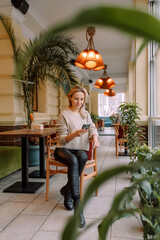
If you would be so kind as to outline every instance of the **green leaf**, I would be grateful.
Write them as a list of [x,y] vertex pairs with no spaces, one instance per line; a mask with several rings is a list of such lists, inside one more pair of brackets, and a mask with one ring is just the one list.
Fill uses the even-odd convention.
[[151,221],[146,217],[142,214],[141,216],[143,221],[147,222],[153,229],[154,227]]
[[134,179],[141,179],[142,177],[142,175],[138,173],[133,173],[132,176]]
[[160,26],[160,22],[155,18],[147,13],[133,8],[133,9],[122,8],[116,7],[111,7],[104,5],[105,6],[94,7],[88,8],[78,13],[68,21],[65,21],[65,23],[55,28],[50,29],[50,31],[58,32],[62,32],[70,29],[79,27],[93,24],[94,25],[107,26],[111,26],[131,34],[145,38],[147,40],[154,40],[158,42],[160,42],[160,36],[159,32]]
[[65,240],[75,240],[77,237],[78,221],[78,218],[74,216],[71,218],[70,219],[65,229],[62,234],[62,238],[60,239]]
[[88,200],[92,195],[95,190],[110,179],[115,176],[116,176],[121,173],[129,170],[133,168],[130,166],[123,165],[115,168],[108,169],[103,172],[94,178],[93,180],[88,186],[85,192],[82,203],[85,207],[85,205]]
[[149,181],[145,180],[141,182],[140,185],[143,190],[147,193],[148,197],[151,195],[152,191],[151,185],[150,185]]

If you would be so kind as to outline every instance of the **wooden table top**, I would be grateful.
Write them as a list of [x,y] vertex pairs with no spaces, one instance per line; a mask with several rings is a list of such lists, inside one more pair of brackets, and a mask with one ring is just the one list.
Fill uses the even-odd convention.
[[0,136],[9,137],[45,137],[53,134],[56,133],[56,129],[54,128],[45,128],[42,130],[38,130],[24,129],[16,130],[8,131],[0,132]]

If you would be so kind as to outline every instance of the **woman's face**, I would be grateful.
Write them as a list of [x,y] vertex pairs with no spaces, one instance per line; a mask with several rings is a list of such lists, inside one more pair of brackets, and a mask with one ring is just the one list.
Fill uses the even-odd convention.
[[84,93],[82,92],[77,92],[73,93],[73,94],[71,98],[70,97],[71,105],[72,105],[71,108],[77,110],[75,109],[79,110],[82,106],[84,103]]

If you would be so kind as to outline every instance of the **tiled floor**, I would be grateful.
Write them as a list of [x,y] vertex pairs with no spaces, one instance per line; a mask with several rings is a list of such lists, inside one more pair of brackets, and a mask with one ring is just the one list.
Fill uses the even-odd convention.
[[[50,194],[48,203],[45,200],[45,184],[34,194],[21,194],[3,193],[3,189],[21,178],[21,173],[20,171],[1,180],[0,181],[0,240],[60,240],[63,229],[69,217],[72,216],[73,212],[65,210],[63,204],[63,197],[60,195],[59,190],[66,182],[66,175],[59,175],[53,176],[50,180]],[[127,175],[122,175],[111,180],[100,188],[99,191],[98,197],[93,196],[84,209],[84,213],[87,225],[93,221],[95,221],[95,225],[86,231],[81,230],[80,240],[87,240],[89,239],[98,240],[98,234],[97,227],[103,217],[108,211],[112,202],[114,195],[130,183]],[[132,217],[131,218],[127,218],[116,221],[112,226],[106,239],[109,240],[136,240],[143,239],[142,235],[142,231],[136,219]],[[99,172],[122,163],[129,163],[129,157],[120,157],[116,159],[114,143],[115,141],[114,136],[100,136],[101,147],[99,148],[97,153],[98,159],[98,166]],[[38,179],[31,179],[34,181],[38,181]]]

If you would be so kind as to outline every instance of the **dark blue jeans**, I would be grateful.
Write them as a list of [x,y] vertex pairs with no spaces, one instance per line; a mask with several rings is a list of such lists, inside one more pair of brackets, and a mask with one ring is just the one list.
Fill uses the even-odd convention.
[[71,195],[72,199],[76,199],[80,197],[80,185],[79,178],[83,170],[85,165],[88,158],[86,151],[82,150],[75,150],[64,148],[56,148],[54,153],[55,159],[64,164],[68,167],[68,184],[71,191]]

